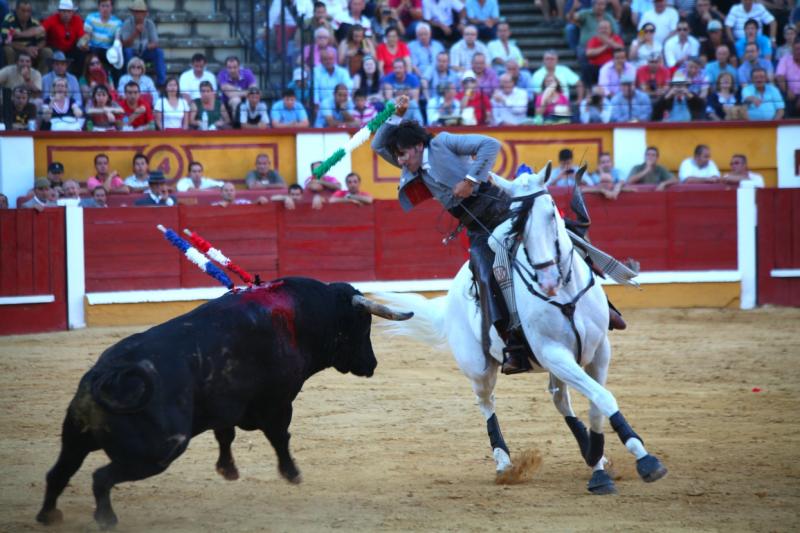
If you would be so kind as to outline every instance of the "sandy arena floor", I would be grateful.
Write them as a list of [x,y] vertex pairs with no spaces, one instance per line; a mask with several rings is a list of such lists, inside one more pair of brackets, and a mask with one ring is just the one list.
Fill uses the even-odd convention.
[[[372,334],[380,367],[369,381],[329,370],[310,379],[295,404],[292,449],[305,481],[295,487],[278,477],[274,452],[260,433],[240,431],[233,447],[242,478],[230,483],[215,474],[216,445],[210,432],[198,437],[164,475],[117,487],[112,494],[121,532],[346,531],[797,531],[800,527],[800,310],[764,309],[755,311],[705,310],[630,311],[628,332],[613,332],[614,357],[609,383],[629,421],[670,470],[668,477],[654,484],[645,484],[636,477],[634,461],[612,433],[607,439],[607,452],[614,460],[619,496],[591,497],[585,488],[590,472],[580,458],[572,436],[549,400],[546,375],[501,376],[497,389],[498,415],[513,456],[525,450],[538,450],[544,462],[527,483],[511,486],[496,486],[485,426],[466,380],[457,369],[450,354]],[[3,476],[0,498],[0,531],[44,531],[34,520],[43,495],[45,474],[57,458],[61,418],[81,376],[105,347],[142,328],[111,328],[42,335],[0,338],[0,466]],[[66,520],[50,532],[94,531],[91,472],[107,460],[101,452],[91,454],[58,503]],[[585,420],[586,400],[573,394],[574,404]]]

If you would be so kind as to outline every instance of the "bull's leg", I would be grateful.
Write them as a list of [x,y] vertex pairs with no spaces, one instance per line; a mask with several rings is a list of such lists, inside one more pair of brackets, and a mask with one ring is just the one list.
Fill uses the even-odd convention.
[[290,434],[288,430],[292,416],[292,404],[289,402],[281,406],[271,408],[265,413],[264,422],[261,428],[276,452],[279,461],[278,468],[281,475],[290,482],[296,484],[302,481],[300,473],[295,464],[289,452],[289,446]]
[[90,434],[81,432],[68,412],[63,422],[62,429],[62,447],[57,461],[46,477],[46,491],[43,505],[36,517],[37,521],[46,525],[62,521],[62,513],[56,507],[57,500],[71,478],[77,471],[88,454],[92,451],[98,449]]
[[93,491],[96,501],[96,506],[94,517],[101,529],[106,529],[114,527],[118,520],[112,508],[110,497],[110,491],[113,486],[119,483],[144,479],[162,473],[169,464],[139,462],[123,464],[113,460],[112,463],[98,469],[93,474]]
[[231,445],[235,437],[235,428],[232,427],[228,428],[214,430],[214,434],[219,446],[219,457],[216,466],[216,471],[227,480],[237,480],[239,477],[239,473],[234,461],[231,450]]

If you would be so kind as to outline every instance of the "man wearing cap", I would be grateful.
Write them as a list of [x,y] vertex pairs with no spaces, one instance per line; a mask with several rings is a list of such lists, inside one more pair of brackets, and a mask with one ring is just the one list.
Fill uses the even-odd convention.
[[283,91],[281,100],[273,103],[270,114],[273,127],[277,128],[294,127],[309,127],[309,122],[307,113],[301,102],[298,102],[293,90],[288,88]]
[[45,31],[38,20],[32,17],[32,6],[30,0],[18,0],[14,12],[6,16],[0,25],[0,40],[3,44],[3,49],[6,66],[15,64],[19,53],[24,52],[30,55],[34,66],[44,75],[49,69],[49,60],[52,55],[52,50],[46,46]]
[[[166,65],[163,50],[158,47],[159,38],[155,23],[148,16],[148,9],[144,0],[135,0],[130,7],[131,15],[124,22],[120,30],[120,38],[124,48],[125,64],[133,57],[138,57],[146,62],[152,62],[156,71],[156,83],[160,86],[166,83]],[[179,86],[184,87],[182,81]]]
[[33,197],[21,205],[20,208],[32,208],[41,213],[45,207],[55,207],[57,204],[49,199],[51,187],[48,178],[40,178],[35,181],[33,193]]
[[691,29],[691,33],[702,42],[708,39],[710,31],[719,31],[722,33],[724,16],[717,8],[711,4],[711,0],[697,0],[693,11],[686,17]]
[[49,98],[53,82],[58,78],[65,79],[67,83],[68,92],[68,96],[73,98],[78,105],[82,107],[83,100],[78,79],[68,71],[68,67],[72,60],[66,56],[61,50],[56,50],[52,57],[52,70],[42,78],[42,95],[43,100]]
[[88,50],[89,37],[85,35],[83,19],[75,13],[75,9],[72,0],[59,0],[58,11],[44,20],[41,24],[46,31],[47,43],[54,51],[60,51],[73,62],[72,67],[74,73],[79,74],[82,70],[85,54]]
[[726,46],[730,52],[733,50],[733,43],[729,41],[726,34],[722,31],[723,27],[721,23],[717,20],[713,20],[709,23],[707,32],[708,38],[701,42],[701,50],[700,55],[705,57],[707,61],[715,57],[716,51],[720,46]]
[[[106,56],[108,51],[113,45],[116,34],[121,28],[123,23],[121,19],[112,14],[113,9],[112,0],[98,0],[98,11],[90,13],[85,19],[84,28],[85,33],[90,37],[89,46],[90,52],[96,54],[101,60],[105,64],[110,66]],[[115,79],[118,79],[121,73],[115,69]]]
[[637,89],[634,84],[634,78],[629,75],[624,75],[621,79],[621,90],[611,98],[611,115],[610,122],[642,122],[651,120],[652,108],[650,98],[646,93]]
[[[246,98],[242,101],[234,111],[232,117],[234,128],[247,129],[265,129],[269,127],[269,115],[266,103],[261,101],[261,92],[259,88],[254,86],[248,89]],[[289,89],[285,89],[284,92],[289,91],[294,97],[294,92]]]
[[177,201],[174,197],[170,195],[164,174],[158,170],[150,172],[148,180],[149,190],[145,193],[144,197],[139,199],[134,202],[134,206],[154,206],[167,207],[176,205]]
[[308,71],[301,67],[296,67],[293,72],[292,81],[288,84],[288,88],[294,91],[296,97],[303,102],[308,102],[311,98],[311,93],[309,89],[310,79],[310,75]]
[[675,71],[669,89],[655,104],[653,110],[653,121],[663,121],[676,122],[696,120],[703,120],[705,113],[705,101],[690,90],[686,74],[681,71]]
[[62,163],[58,162],[52,162],[48,165],[47,178],[51,188],[56,191],[56,193],[60,195],[63,191],[63,187],[64,167]]
[[30,96],[36,98],[40,96],[42,91],[42,75],[32,67],[32,60],[30,56],[27,52],[20,52],[17,57],[16,64],[7,66],[0,69],[0,88],[12,90],[18,87],[23,87],[28,90]]
[[227,104],[232,113],[235,112],[248,93],[248,89],[255,88],[257,84],[256,79],[253,73],[250,69],[241,67],[239,58],[235,56],[228,56],[225,61],[225,69],[221,70],[217,76],[218,85],[223,95],[223,103]]
[[[463,71],[461,83],[462,89],[457,93],[457,97],[460,101],[462,112],[462,118],[464,121],[464,125],[487,125],[492,112],[492,106],[490,96],[479,89],[474,71],[469,70],[464,72]],[[465,117],[464,110],[470,109],[474,117],[474,122],[470,124]]]

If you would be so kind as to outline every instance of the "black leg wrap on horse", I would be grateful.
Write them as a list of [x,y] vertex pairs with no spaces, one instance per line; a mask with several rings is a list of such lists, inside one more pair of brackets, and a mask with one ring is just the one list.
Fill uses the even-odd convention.
[[496,414],[493,414],[487,421],[487,430],[490,440],[490,444],[493,450],[496,448],[500,448],[510,455],[510,453],[502,435]]
[[643,439],[637,434],[633,430],[622,415],[620,411],[616,411],[609,419],[611,426],[618,435],[622,443],[624,444],[631,438],[636,438],[644,444]]
[[566,416],[565,421],[572,432],[579,446],[581,455],[586,461],[590,443],[586,427],[581,420],[573,416]]
[[585,457],[586,462],[589,467],[594,467],[603,456],[604,454],[604,434],[590,431],[589,436],[589,450]]

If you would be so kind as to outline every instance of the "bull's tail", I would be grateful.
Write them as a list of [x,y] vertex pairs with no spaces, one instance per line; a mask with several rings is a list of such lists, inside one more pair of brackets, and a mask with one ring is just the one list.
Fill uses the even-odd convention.
[[113,413],[125,414],[141,411],[149,404],[155,390],[158,376],[152,362],[146,360],[123,366],[104,369],[97,373],[91,383],[91,394],[93,399],[104,408]]
[[429,299],[415,293],[403,293],[382,292],[373,294],[379,299],[394,307],[415,312],[414,317],[406,321],[386,321],[383,325],[387,334],[408,337],[437,348],[443,348],[447,346],[446,296]]

